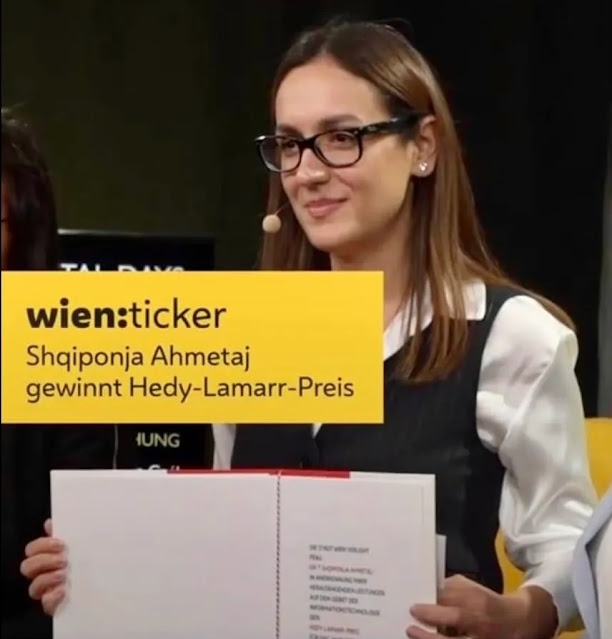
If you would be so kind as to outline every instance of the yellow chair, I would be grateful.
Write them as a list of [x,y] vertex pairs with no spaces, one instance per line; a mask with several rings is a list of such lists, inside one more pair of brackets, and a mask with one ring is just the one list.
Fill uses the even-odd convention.
[[598,495],[601,499],[612,483],[612,418],[592,418],[586,420],[586,426],[587,442],[591,476]]
[[[591,418],[586,420],[586,435],[591,477],[598,496],[602,497],[612,483],[612,418]],[[498,535],[496,542],[497,552],[503,572],[506,592],[513,592],[519,587],[523,580],[523,573],[512,565],[504,551],[502,535]],[[573,639],[580,636],[584,631],[566,632],[561,635],[559,639]]]

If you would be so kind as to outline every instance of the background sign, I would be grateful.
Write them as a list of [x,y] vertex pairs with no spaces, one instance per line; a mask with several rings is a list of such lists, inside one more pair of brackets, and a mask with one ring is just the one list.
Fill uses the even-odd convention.
[[[209,271],[214,270],[214,239],[201,236],[178,236],[62,229],[60,233],[60,254],[61,268],[65,270],[200,270]],[[117,426],[118,437],[117,466],[121,468],[179,468],[208,467],[212,465],[213,443],[211,425],[160,425],[122,424]]]
[[194,236],[151,235],[132,233],[74,230],[61,229],[60,234],[60,267],[65,270],[112,270],[135,271],[141,270],[162,271],[191,270],[209,271],[214,270],[214,240],[208,237]]

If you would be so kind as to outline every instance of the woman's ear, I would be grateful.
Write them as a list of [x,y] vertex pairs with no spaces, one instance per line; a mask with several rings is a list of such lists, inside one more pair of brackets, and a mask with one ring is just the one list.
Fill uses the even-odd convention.
[[437,140],[436,121],[435,116],[430,115],[423,118],[420,122],[414,138],[412,147],[413,151],[413,158],[412,175],[416,177],[425,177],[431,174],[435,168],[437,156]]

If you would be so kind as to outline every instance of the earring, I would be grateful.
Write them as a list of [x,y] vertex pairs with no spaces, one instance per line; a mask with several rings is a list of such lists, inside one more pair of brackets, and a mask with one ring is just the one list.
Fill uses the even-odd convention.
[[419,164],[419,168],[421,172],[422,172],[426,171],[427,167],[428,166],[426,162],[422,162]]

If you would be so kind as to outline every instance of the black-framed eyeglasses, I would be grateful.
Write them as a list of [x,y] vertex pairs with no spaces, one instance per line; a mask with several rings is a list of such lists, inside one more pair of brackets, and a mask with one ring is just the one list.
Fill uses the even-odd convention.
[[290,172],[297,169],[301,161],[304,150],[309,149],[324,163],[333,168],[342,168],[352,166],[360,160],[363,154],[363,137],[369,135],[395,133],[412,133],[423,114],[416,111],[407,116],[357,127],[339,128],[325,131],[304,139],[283,135],[266,135],[256,138],[255,143],[261,160],[270,171],[281,173]]

